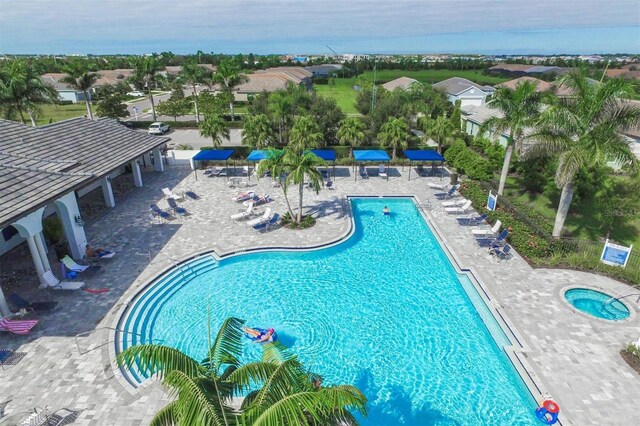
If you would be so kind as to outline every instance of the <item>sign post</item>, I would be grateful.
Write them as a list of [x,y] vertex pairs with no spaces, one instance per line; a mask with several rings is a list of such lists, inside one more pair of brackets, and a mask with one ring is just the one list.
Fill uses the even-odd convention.
[[495,211],[497,204],[497,194],[492,194],[492,192],[490,189],[487,203],[487,209],[491,211]]
[[631,251],[634,245],[627,247],[611,243],[607,239],[601,255],[601,262],[613,266],[620,266],[625,268],[630,256]]

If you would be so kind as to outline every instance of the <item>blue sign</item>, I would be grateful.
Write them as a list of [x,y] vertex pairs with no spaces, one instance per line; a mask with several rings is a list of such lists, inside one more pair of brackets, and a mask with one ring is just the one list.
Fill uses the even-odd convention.
[[601,261],[606,264],[614,266],[620,266],[625,267],[628,261],[633,245],[629,247],[622,246],[611,243],[607,240],[604,247],[601,257]]
[[497,195],[492,194],[492,193],[490,190],[487,202],[487,209],[491,211],[495,211],[497,203]]

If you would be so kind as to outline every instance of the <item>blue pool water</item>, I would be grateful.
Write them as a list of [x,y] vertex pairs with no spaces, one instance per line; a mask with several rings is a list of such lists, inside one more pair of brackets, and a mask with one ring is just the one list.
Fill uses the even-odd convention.
[[[535,424],[535,403],[501,348],[509,343],[466,276],[458,275],[411,200],[361,198],[352,200],[356,232],[347,240],[333,247],[312,251],[252,253],[226,258],[217,263],[209,258],[164,278],[139,297],[123,327],[143,336],[130,335],[124,346],[151,341],[176,347],[197,359],[203,359],[207,349],[206,311],[209,307],[213,331],[229,316],[244,318],[249,326],[276,328],[282,343],[291,347],[307,367],[325,376],[325,384],[355,384],[367,395],[369,416],[361,422],[365,425],[485,425],[516,425]],[[251,361],[260,355],[259,345],[246,343],[244,358]],[[382,216],[384,205],[391,207],[391,216]]]
[[575,288],[577,289],[571,289],[565,292],[565,297],[569,303],[577,309],[581,311],[596,317],[609,320],[621,320],[627,318],[630,313],[628,309],[624,304],[617,300],[611,300],[611,296],[601,292],[589,289]]

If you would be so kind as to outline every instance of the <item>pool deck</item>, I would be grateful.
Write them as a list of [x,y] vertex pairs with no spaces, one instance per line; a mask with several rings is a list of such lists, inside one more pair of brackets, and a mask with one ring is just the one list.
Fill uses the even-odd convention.
[[[591,318],[570,308],[560,295],[565,287],[577,285],[600,289],[610,294],[618,294],[630,287],[605,277],[577,271],[533,269],[516,254],[512,259],[500,262],[475,244],[469,229],[458,225],[454,216],[445,213],[426,182],[440,182],[439,178],[420,178],[412,171],[412,181],[407,180],[408,169],[394,168],[389,181],[373,176],[367,180],[354,182],[352,170],[340,167],[334,190],[323,190],[318,194],[305,189],[305,212],[315,214],[319,223],[310,230],[296,231],[277,229],[262,234],[228,216],[244,207],[230,199],[239,190],[228,188],[226,178],[195,177],[186,167],[171,167],[125,198],[117,201],[118,205],[86,226],[87,237],[94,247],[105,246],[117,252],[115,259],[103,260],[101,271],[85,280],[91,288],[109,287],[112,291],[102,294],[38,290],[36,276],[25,277],[19,293],[34,299],[59,301],[59,309],[39,316],[40,322],[28,337],[0,334],[0,347],[25,352],[26,356],[17,364],[0,369],[0,416],[5,402],[4,414],[18,421],[35,407],[48,406],[52,412],[63,407],[81,411],[75,424],[133,425],[144,424],[169,400],[160,383],[154,382],[135,391],[123,385],[110,354],[110,331],[127,300],[154,277],[176,262],[212,249],[221,254],[254,247],[306,247],[326,244],[341,238],[349,232],[351,224],[346,195],[412,195],[424,204],[430,200],[434,207],[426,210],[428,217],[441,232],[450,250],[463,266],[472,270],[524,344],[523,357],[542,392],[549,392],[560,404],[562,424],[588,425],[593,424],[624,425],[637,424],[637,397],[640,393],[640,377],[617,355],[624,345],[640,337],[640,307],[635,298],[626,298],[626,303],[634,312],[629,320],[613,323]],[[194,190],[202,198],[179,203],[190,212],[189,216],[159,225],[150,223],[147,210],[149,203],[157,202],[165,208],[161,187]],[[277,213],[287,212],[282,191],[268,179],[251,180],[249,189],[270,195],[275,201],[268,205]],[[290,190],[291,207],[296,208],[298,193]],[[12,268],[5,255],[0,266]],[[24,253],[27,264],[31,259]]]

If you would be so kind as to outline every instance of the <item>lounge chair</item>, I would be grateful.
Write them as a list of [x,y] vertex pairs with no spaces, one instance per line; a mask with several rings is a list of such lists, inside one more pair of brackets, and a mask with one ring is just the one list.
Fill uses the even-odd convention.
[[[28,354],[25,352],[17,352],[13,350],[7,349],[0,349],[0,366],[5,367],[3,366],[15,365],[23,358]],[[0,404],[0,418],[2,417],[4,406],[3,408],[3,404]]]
[[185,216],[188,214],[187,210],[179,206],[175,200],[170,198],[167,201],[169,205],[176,214],[180,216]]
[[[91,265],[82,265],[75,262],[72,258],[67,255],[62,259],[60,260],[62,263],[68,270],[76,272],[83,272],[92,267]],[[97,269],[101,267],[97,266],[93,269]]]
[[254,225],[253,228],[260,231],[262,230],[267,231],[270,227],[277,226],[277,225],[280,220],[280,215],[276,212],[270,220]]
[[16,293],[12,293],[7,297],[7,301],[13,305],[18,309],[30,309],[36,312],[47,312],[53,310],[58,304],[58,302],[54,301],[30,302],[25,299]]
[[205,171],[206,176],[207,175],[209,175],[209,177],[215,177],[220,175],[221,170],[215,166]]
[[47,288],[50,288],[58,290],[79,290],[85,286],[84,282],[61,281],[55,277],[51,271],[47,271],[42,277],[45,282]]
[[254,205],[253,201],[250,201],[247,206],[247,210],[231,215],[230,217],[235,220],[238,220],[246,218],[253,214],[253,209]]
[[499,260],[503,260],[508,258],[512,256],[512,251],[511,247],[507,244],[503,245],[505,246],[492,246],[489,250],[490,254],[496,255],[499,259]]
[[271,217],[271,208],[267,208],[262,216],[259,217],[251,220],[247,222],[247,225],[253,226],[263,222],[268,222]]
[[13,334],[21,335],[25,335],[29,333],[34,326],[38,323],[38,320],[11,320],[0,316],[0,331],[5,331],[9,332]]
[[228,172],[229,171],[225,168],[223,168],[218,172],[217,176],[223,177],[221,176],[227,176]]
[[378,175],[383,178],[388,178],[388,176],[386,168],[384,164],[380,164],[378,170]]
[[170,199],[179,200],[183,200],[183,197],[180,196],[175,194],[168,188],[162,188],[162,191],[166,198]]
[[445,191],[445,190],[447,186],[448,185],[444,184],[428,183],[427,186],[432,189],[436,189],[438,190]]
[[438,193],[434,194],[437,198],[442,199],[451,198],[458,195],[456,195],[457,188],[458,190],[459,185],[455,185],[450,188],[448,192]]
[[500,220],[497,220],[495,224],[489,229],[482,229],[472,230],[473,235],[476,236],[490,237],[494,237],[498,235],[500,228],[502,224]]
[[483,223],[488,218],[488,214],[481,214],[483,215],[472,217],[460,217],[456,218],[456,219],[460,225],[467,226],[476,226]]
[[457,200],[444,201],[440,203],[443,205],[441,206],[446,207],[458,207],[464,205],[468,200],[465,198],[461,198]]
[[330,190],[334,190],[335,188],[333,181],[328,180],[325,184],[326,188]]
[[506,244],[506,239],[510,233],[506,230],[503,230],[497,237],[493,238],[482,237],[480,238],[476,238],[476,242],[482,247],[500,247]]
[[153,213],[161,218],[165,220],[172,219],[173,217],[167,212],[161,209],[156,205],[158,204],[150,204],[149,207],[152,213]]
[[359,173],[360,177],[364,179],[369,177],[366,168],[364,166],[360,166],[359,169]]
[[234,201],[239,202],[248,200],[254,197],[255,193],[252,191],[247,191],[249,192],[244,192],[236,194],[236,196],[231,200]]
[[417,174],[421,177],[424,177],[428,175],[428,173],[426,169],[425,169],[423,165],[418,165],[416,169]]
[[249,202],[253,202],[253,205],[256,206],[268,203],[273,201],[268,194],[264,194],[261,196],[255,196],[255,195],[249,200],[243,202],[243,205],[248,206]]
[[197,200],[201,198],[194,192],[190,190],[184,192],[185,195],[193,200]]
[[249,167],[250,166],[246,165],[244,167],[243,165],[242,174],[244,176],[249,176],[249,171],[250,173]]
[[471,200],[467,200],[462,206],[456,207],[448,207],[444,209],[446,213],[453,214],[464,214],[471,208],[472,202]]

